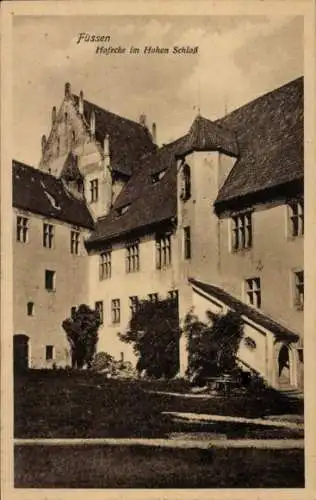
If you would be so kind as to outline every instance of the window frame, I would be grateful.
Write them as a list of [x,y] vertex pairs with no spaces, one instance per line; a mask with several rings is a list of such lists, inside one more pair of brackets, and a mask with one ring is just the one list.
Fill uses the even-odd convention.
[[183,166],[182,171],[182,188],[181,192],[180,197],[182,201],[186,201],[190,199],[191,197],[192,192],[191,175],[191,168],[186,162]]
[[111,300],[111,320],[112,324],[120,324],[121,320],[121,302],[119,298],[116,298]]
[[299,311],[303,311],[304,309],[304,287],[305,283],[304,276],[304,270],[302,269],[297,269],[293,270],[293,303],[295,308]]
[[110,249],[106,249],[108,250],[102,251],[99,255],[99,280],[102,281],[108,279],[110,279],[112,275],[112,250]]
[[102,300],[95,302],[95,310],[99,312],[100,318],[100,324],[103,325],[104,323],[104,304]]
[[287,201],[287,216],[288,228],[287,233],[289,239],[295,239],[304,236],[304,199],[297,199],[299,200]]
[[192,256],[192,252],[191,233],[191,227],[189,226],[185,226],[183,229],[183,247],[184,259],[186,260],[190,260]]
[[35,305],[33,301],[28,301],[27,304],[27,316],[29,317],[33,317],[35,314]]
[[[51,292],[51,293],[56,291],[56,271],[48,269],[45,269],[45,289],[47,292]],[[52,281],[52,287],[48,288],[47,285],[48,274],[46,273],[52,273],[50,274]]]
[[27,217],[23,215],[17,215],[16,218],[16,240],[17,242],[25,244],[29,242],[29,217]]
[[138,296],[129,296],[129,301],[130,317],[132,318],[137,313],[139,306],[139,300]]
[[253,247],[253,210],[248,210],[241,213],[232,214],[230,221],[231,247],[231,251],[234,253],[251,250]]
[[172,266],[172,242],[171,233],[163,233],[161,234],[156,234],[155,240],[156,258],[156,269],[160,270]]
[[139,240],[133,240],[135,241],[131,241],[127,242],[125,246],[126,250],[126,273],[128,274],[138,272],[140,271],[140,247]]
[[[49,362],[50,361],[54,361],[55,357],[55,346],[53,345],[45,345],[45,361]],[[48,356],[48,352],[50,352],[51,350],[51,356]]]
[[98,202],[99,198],[99,179],[97,178],[95,178],[90,180],[90,203],[94,203]]
[[246,301],[248,305],[257,309],[261,309],[262,301],[262,284],[261,277],[256,276],[254,277],[246,278],[244,281],[244,294]]
[[52,224],[48,222],[43,222],[43,247],[47,249],[53,249],[55,246],[55,226]]
[[71,255],[80,255],[80,251],[81,243],[80,239],[81,234],[80,230],[76,229],[71,229],[70,234],[70,251]]

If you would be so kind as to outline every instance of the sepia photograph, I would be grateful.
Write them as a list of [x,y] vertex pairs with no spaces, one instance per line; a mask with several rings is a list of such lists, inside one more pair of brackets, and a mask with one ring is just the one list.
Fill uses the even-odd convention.
[[7,214],[12,238],[12,278],[13,482],[14,489],[226,489],[305,488],[304,396],[304,15],[155,15],[39,15],[12,15],[11,40],[12,119],[11,132],[12,204]]

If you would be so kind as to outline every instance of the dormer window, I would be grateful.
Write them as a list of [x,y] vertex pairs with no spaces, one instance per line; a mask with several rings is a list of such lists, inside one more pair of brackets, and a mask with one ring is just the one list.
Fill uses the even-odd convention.
[[181,193],[180,198],[184,201],[188,200],[191,196],[191,171],[189,165],[185,164],[183,168],[183,172],[182,173],[183,177],[182,181],[183,181]]
[[163,170],[157,173],[152,174],[152,183],[154,183],[154,184],[160,181],[161,180],[162,180],[166,173],[166,169]]
[[120,216],[124,215],[129,209],[130,208],[130,204],[127,204],[123,206],[118,208],[116,211],[117,215]]

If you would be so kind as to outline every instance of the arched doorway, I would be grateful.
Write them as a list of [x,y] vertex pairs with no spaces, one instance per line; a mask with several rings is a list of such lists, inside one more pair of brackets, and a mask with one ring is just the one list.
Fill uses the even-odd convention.
[[29,366],[29,336],[22,334],[17,334],[13,336],[14,341],[13,345],[14,365],[14,370],[19,372],[27,370]]
[[290,386],[291,384],[291,367],[290,356],[291,356],[289,347],[288,346],[284,344],[281,348],[279,352],[278,359],[278,368],[279,386],[282,387]]

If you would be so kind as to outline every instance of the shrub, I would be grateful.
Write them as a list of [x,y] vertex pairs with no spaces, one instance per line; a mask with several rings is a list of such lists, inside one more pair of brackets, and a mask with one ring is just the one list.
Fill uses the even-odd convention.
[[156,378],[171,378],[175,376],[179,368],[179,341],[180,333],[177,301],[170,299],[165,299],[155,303],[150,301],[141,301],[138,306],[137,310],[130,321],[128,331],[123,334],[119,333],[119,338],[124,342],[132,344],[134,351],[138,358],[137,367],[138,373],[146,372],[149,377]]
[[186,316],[184,326],[184,331],[188,339],[188,351],[189,351],[187,375],[196,383],[203,383],[207,377],[215,377],[223,373],[228,373],[232,374],[237,365],[236,360],[236,356],[243,333],[242,321],[239,314],[231,311],[224,315],[214,314],[207,310],[207,322],[200,321],[198,317],[191,312]]
[[62,326],[66,333],[71,349],[72,368],[82,369],[85,364],[90,368],[95,352],[98,339],[98,329],[101,323],[99,312],[90,308],[90,307],[82,303],[71,317],[63,321]]

